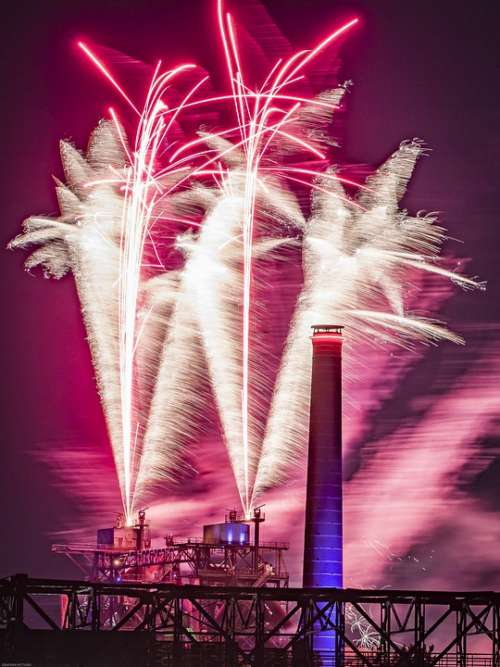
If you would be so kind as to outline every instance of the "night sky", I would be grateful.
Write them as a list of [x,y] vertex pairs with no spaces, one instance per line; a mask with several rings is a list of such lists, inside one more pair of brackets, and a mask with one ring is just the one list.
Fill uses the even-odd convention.
[[[498,251],[500,240],[500,138],[498,12],[493,2],[474,3],[388,0],[344,2],[271,0],[262,3],[294,48],[306,47],[346,17],[359,14],[362,23],[342,46],[339,80],[354,80],[338,134],[341,143],[340,160],[347,164],[376,166],[406,138],[421,137],[431,150],[419,165],[403,205],[412,211],[437,211],[452,240],[446,242],[447,255],[469,259],[463,266],[466,273],[488,282],[487,292],[454,292],[437,315],[467,339],[466,348],[445,344],[421,357],[390,397],[384,398],[347,467],[347,476],[357,469],[369,441],[391,433],[398,418],[411,413],[415,426],[428,406],[470,381],[479,415],[486,391],[494,399],[499,368],[500,298]],[[126,0],[26,2],[19,0],[2,9],[3,206],[1,248],[20,231],[21,221],[29,214],[57,212],[51,173],[61,177],[58,140],[69,137],[82,147],[115,94],[78,54],[75,43],[81,36],[146,62],[192,57],[208,70],[221,69],[212,1]],[[0,490],[2,501],[0,576],[22,571],[38,576],[77,575],[72,565],[49,554],[54,535],[80,523],[84,509],[64,485],[65,478],[45,462],[47,452],[75,445],[109,458],[105,423],[99,404],[77,298],[71,277],[51,282],[23,273],[23,253],[1,251],[2,291],[2,446],[0,450]],[[459,524],[451,509],[445,521],[398,556],[400,565],[389,568],[393,582],[412,583],[412,571],[398,569],[416,554],[424,560],[441,549],[444,570],[452,568],[453,552],[448,545],[493,553],[494,545],[484,542],[500,516],[499,465],[500,401],[498,414],[493,406],[470,437],[466,471],[454,477],[453,490],[475,508],[468,523]],[[487,557],[476,562],[465,584],[488,587],[500,586],[500,566]],[[453,578],[436,573],[427,585],[461,586],[463,571]],[[453,408],[444,412],[443,429],[456,429]],[[83,472],[92,486],[92,465]],[[480,381],[474,372],[481,365]]]

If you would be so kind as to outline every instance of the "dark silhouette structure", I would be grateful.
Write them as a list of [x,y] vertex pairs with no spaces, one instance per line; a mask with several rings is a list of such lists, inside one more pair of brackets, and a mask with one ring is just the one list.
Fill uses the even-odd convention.
[[[135,582],[116,584],[108,582],[91,583],[87,581],[30,579],[25,575],[17,575],[0,581],[0,663],[24,663],[57,667],[98,667],[118,664],[122,667],[197,666],[311,667],[315,665],[357,667],[500,667],[500,594],[491,592],[434,592],[422,591],[313,589],[156,585]],[[328,649],[314,650],[312,638],[318,632],[327,635],[334,633],[342,640]],[[277,605],[287,612],[283,615],[276,615]],[[469,652],[473,641],[475,653]]]

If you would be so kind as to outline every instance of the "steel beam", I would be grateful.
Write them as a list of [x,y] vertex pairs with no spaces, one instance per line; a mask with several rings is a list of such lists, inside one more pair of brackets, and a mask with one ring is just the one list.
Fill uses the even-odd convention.
[[[500,667],[500,594],[493,592],[462,592],[325,589],[261,588],[190,586],[130,582],[114,583],[40,579],[31,579],[24,575],[17,575],[0,581],[0,658],[16,656],[16,647],[27,645],[40,629],[64,635],[85,636],[82,631],[91,630],[88,636],[110,633],[115,636],[133,629],[135,634],[149,633],[163,652],[170,652],[172,665],[192,664],[193,655],[202,664],[263,666],[284,665],[306,667],[318,664],[335,667],[433,667]],[[363,623],[378,650],[367,650],[359,633],[359,625],[346,623],[346,605]],[[319,657],[311,638],[318,632],[335,638],[334,644]],[[52,612],[59,600],[66,600],[64,619],[59,623]],[[482,642],[482,657],[470,653],[471,640]]]

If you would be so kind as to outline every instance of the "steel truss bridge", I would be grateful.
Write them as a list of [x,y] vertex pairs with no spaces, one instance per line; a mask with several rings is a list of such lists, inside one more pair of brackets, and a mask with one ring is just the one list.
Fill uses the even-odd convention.
[[[0,664],[19,664],[73,667],[130,666],[239,666],[270,667],[274,666],[397,667],[500,667],[500,592],[448,592],[336,589],[255,588],[128,583],[112,583],[28,578],[25,574],[0,580]],[[332,638],[330,648],[318,654],[314,647],[316,638],[321,634]]]

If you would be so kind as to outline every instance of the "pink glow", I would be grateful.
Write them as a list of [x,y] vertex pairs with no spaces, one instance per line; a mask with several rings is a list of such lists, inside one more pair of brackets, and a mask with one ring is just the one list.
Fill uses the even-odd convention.
[[[182,535],[199,534],[204,523],[219,519],[223,510],[239,501],[247,512],[251,509],[253,474],[249,459],[250,404],[255,401],[251,361],[256,348],[251,335],[258,326],[270,330],[269,359],[282,354],[283,338],[298,291],[292,287],[301,280],[300,253],[292,246],[287,249],[287,269],[255,260],[254,252],[258,235],[256,205],[259,183],[270,177],[315,191],[333,194],[313,180],[321,174],[321,183],[338,181],[372,194],[374,190],[353,180],[325,172],[327,155],[287,122],[306,104],[333,110],[336,106],[308,97],[306,70],[326,48],[356,25],[358,19],[350,20],[312,49],[278,59],[255,91],[246,85],[243,68],[247,66],[244,51],[237,42],[242,33],[219,0],[217,10],[230,92],[194,100],[210,77],[201,75],[193,87],[159,95],[159,89],[184,71],[195,67],[188,63],[161,75],[158,63],[152,79],[148,111],[159,123],[142,155],[144,169],[138,185],[148,192],[137,201],[164,203],[161,219],[147,221],[140,254],[140,270],[181,264],[173,241],[181,231],[200,228],[201,223],[195,213],[173,214],[168,198],[194,180],[203,184],[222,183],[227,167],[225,160],[243,153],[247,185],[245,217],[242,222],[244,279],[241,332],[243,385],[241,404],[244,426],[242,449],[246,479],[241,490],[233,483],[213,398],[207,396],[205,410],[210,432],[189,444],[186,453],[192,475],[179,471],[180,485],[167,483],[149,511],[159,539],[166,530]],[[426,407],[424,416],[403,418],[389,433],[378,437],[374,416],[382,412],[383,403],[403,386],[410,369],[424,357],[425,351],[402,353],[390,345],[375,350],[364,342],[353,342],[348,354],[359,359],[355,376],[345,377],[346,415],[345,458],[359,456],[359,467],[346,484],[347,576],[351,585],[386,585],[388,564],[404,557],[448,521],[458,530],[453,543],[466,547],[462,531],[477,531],[481,539],[475,575],[484,564],[494,563],[494,545],[489,537],[499,533],[493,516],[458,492],[460,470],[476,459],[471,443],[486,432],[499,407],[492,382],[498,371],[497,350],[486,350],[485,360],[494,359],[487,372],[480,362],[456,382],[446,396],[421,395]],[[76,469],[89,470],[88,450],[71,454],[69,449],[51,458],[69,488],[84,499],[87,524],[81,531],[109,523],[119,501],[109,461],[90,457],[97,474],[77,479]],[[263,496],[269,521],[265,528],[267,538],[292,540],[290,563],[293,584],[299,582],[305,482],[299,472],[287,485],[270,490]],[[213,110],[226,101],[232,101],[236,120],[211,136],[235,139],[227,150],[206,149],[206,139],[184,135],[177,126],[186,112],[209,106]],[[409,308],[433,314],[449,294],[444,288],[423,291],[415,278],[414,293],[403,295]],[[79,47],[139,116],[139,129],[144,125],[147,114],[141,113],[101,60],[80,41]],[[137,140],[130,151],[116,112],[109,110],[130,165],[137,159]],[[276,144],[299,153],[301,161],[274,164]],[[140,451],[141,443],[134,440],[136,423],[130,418],[127,456],[130,462]],[[133,506],[134,472],[131,464],[127,484],[129,513]],[[428,579],[437,587],[447,580],[442,567]],[[142,329],[133,323],[130,347],[135,351]],[[355,210],[367,210],[350,197],[339,198]],[[265,372],[274,378],[277,364],[264,360]],[[267,290],[266,310],[263,314],[258,290]],[[135,393],[135,369],[129,369],[129,389]],[[170,145],[167,134],[175,129],[179,134]],[[131,185],[122,182],[122,188],[130,197]],[[114,179],[88,182],[114,185]],[[292,84],[299,89],[296,95],[285,88]],[[451,561],[452,546],[445,547]],[[157,248],[158,236],[165,246]],[[327,340],[338,344],[337,336]]]

